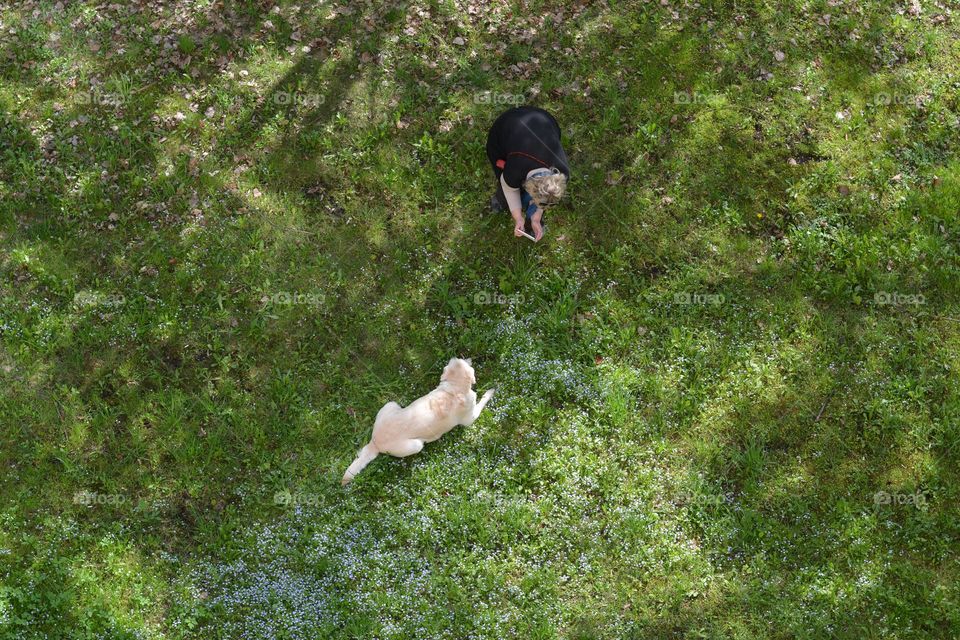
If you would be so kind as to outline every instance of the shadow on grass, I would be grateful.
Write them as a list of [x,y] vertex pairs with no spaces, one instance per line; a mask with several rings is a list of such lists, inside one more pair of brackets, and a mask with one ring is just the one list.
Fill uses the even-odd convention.
[[[144,537],[171,538],[174,551],[189,551],[196,540],[215,541],[224,510],[243,505],[229,490],[237,478],[279,483],[321,469],[334,470],[346,461],[381,403],[402,393],[414,397],[433,384],[440,362],[461,344],[483,349],[479,335],[508,310],[460,313],[478,282],[501,291],[505,282],[522,284],[542,259],[564,279],[584,279],[579,305],[555,312],[561,320],[589,310],[615,269],[625,306],[661,285],[706,283],[775,315],[763,301],[776,294],[791,313],[821,318],[821,342],[797,344],[798,369],[767,396],[729,382],[738,399],[729,410],[727,430],[696,429],[709,394],[696,377],[712,369],[704,362],[673,390],[683,422],[706,442],[699,450],[679,430],[665,435],[701,453],[689,466],[705,471],[723,491],[745,497],[752,515],[722,513],[741,531],[728,558],[708,558],[730,568],[777,553],[778,520],[801,527],[808,505],[824,503],[822,489],[856,476],[880,483],[897,464],[898,431],[911,416],[900,416],[876,442],[865,436],[879,416],[857,409],[870,388],[845,389],[844,371],[823,375],[839,352],[849,363],[865,360],[868,347],[855,329],[868,313],[806,303],[811,294],[784,263],[761,275],[754,268],[714,274],[703,242],[759,250],[773,230],[788,234],[796,220],[786,213],[769,225],[751,220],[752,213],[785,203],[798,177],[782,168],[793,149],[768,149],[765,132],[771,118],[726,92],[717,105],[695,105],[674,122],[676,92],[717,86],[714,53],[697,33],[671,31],[647,10],[629,35],[645,43],[631,55],[639,66],[640,97],[605,105],[599,95],[618,97],[613,58],[598,68],[565,60],[595,93],[542,94],[535,101],[578,129],[568,140],[575,172],[571,204],[552,214],[570,246],[586,250],[558,256],[508,240],[506,224],[472,218],[492,185],[481,146],[495,110],[474,100],[459,78],[438,79],[412,63],[397,72],[412,79],[397,96],[376,91],[377,68],[365,69],[358,50],[376,56],[399,28],[395,20],[339,59],[315,52],[301,57],[233,126],[217,135],[207,175],[192,175],[188,153],[180,155],[166,176],[160,140],[131,132],[125,153],[104,163],[121,175],[115,184],[95,186],[102,162],[63,146],[61,158],[89,185],[77,190],[67,173],[28,180],[30,212],[22,216],[7,209],[9,233],[29,246],[77,233],[78,243],[60,250],[65,267],[52,277],[26,265],[11,269],[6,288],[29,297],[49,297],[68,309],[43,316],[20,302],[9,305],[17,336],[52,316],[55,326],[7,351],[39,354],[44,366],[27,369],[3,395],[3,410],[22,436],[4,450],[4,461],[31,460],[37,469],[20,469],[25,503],[67,507],[62,496],[25,497],[44,475],[61,475],[79,487],[170,499],[144,519]],[[678,333],[657,355],[695,357],[694,341],[714,330],[748,335],[715,375],[735,379],[769,336],[721,313],[679,314],[668,309],[660,320]],[[365,82],[372,135],[350,153],[330,152],[310,137],[333,123]],[[767,587],[752,582],[741,593],[718,596],[714,606],[676,605],[672,622],[650,622],[650,629],[679,634],[698,625],[698,617],[729,619],[725,606],[765,595]],[[19,178],[29,172],[15,162],[42,166],[41,142],[11,116],[1,141],[13,152],[2,166]],[[828,464],[815,465],[788,495],[765,496],[759,478],[788,478],[795,471],[790,454],[834,448]],[[78,288],[118,285],[129,302],[118,311],[93,309],[74,319],[69,305]],[[117,201],[133,210],[143,193],[167,204],[110,238],[105,225]],[[133,112],[119,118],[128,129],[155,114],[175,83],[164,79],[142,93]],[[396,211],[375,201],[389,180],[420,184],[417,211]],[[324,292],[322,306],[270,310],[259,301],[290,289]],[[391,100],[422,118],[403,131],[371,108]],[[231,184],[234,158],[248,156],[264,194]],[[850,93],[867,74],[863,63],[849,66],[842,49],[832,64],[845,72],[835,81]],[[823,543],[801,568],[816,572],[843,560],[843,550]],[[200,223],[188,205],[195,184],[217,218]],[[868,613],[853,599],[834,611],[835,620]],[[279,95],[323,95],[321,105],[288,104]],[[939,450],[924,484],[954,464]],[[567,328],[538,330],[544,341],[571,340]],[[734,213],[732,222],[698,212],[722,210],[721,195]],[[266,13],[258,13],[239,44],[250,44]],[[929,560],[904,560],[905,570],[930,571]],[[825,526],[844,516],[829,509],[815,514]],[[805,151],[814,165],[822,153],[813,138]],[[733,9],[714,7],[714,19],[733,21]],[[323,32],[336,35],[349,26],[339,17]],[[865,443],[843,450],[849,428]],[[781,595],[786,606],[801,606],[803,595]],[[85,114],[77,107],[59,116],[64,123]],[[390,162],[399,163],[399,178],[381,173]],[[476,75],[480,60],[465,64],[462,74]],[[76,515],[91,528],[103,515]],[[202,64],[199,77],[213,77],[215,66]],[[358,139],[347,135],[332,142],[347,147]],[[124,161],[135,160],[134,171],[119,171]],[[418,81],[436,82],[426,95]],[[583,20],[609,17],[600,9]],[[713,538],[711,554],[727,542]],[[744,452],[760,449],[759,463]],[[307,197],[318,184],[323,198]],[[849,425],[833,415],[859,418]],[[445,132],[439,123],[456,118]]]

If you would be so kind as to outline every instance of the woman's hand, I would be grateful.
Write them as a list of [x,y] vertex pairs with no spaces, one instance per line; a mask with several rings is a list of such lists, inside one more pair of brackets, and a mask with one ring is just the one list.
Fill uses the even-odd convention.
[[535,241],[539,242],[543,235],[543,227],[541,222],[543,214],[543,209],[538,208],[531,218],[531,224]]
[[519,210],[516,212],[511,212],[515,225],[514,233],[516,237],[522,237],[524,234],[524,218],[521,212]]

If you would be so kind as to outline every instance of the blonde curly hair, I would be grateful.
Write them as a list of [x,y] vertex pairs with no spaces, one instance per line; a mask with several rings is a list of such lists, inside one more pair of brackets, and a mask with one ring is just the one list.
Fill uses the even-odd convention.
[[531,197],[538,206],[544,206],[555,205],[565,194],[567,183],[567,176],[555,167],[550,167],[550,173],[529,178],[522,184],[523,188]]

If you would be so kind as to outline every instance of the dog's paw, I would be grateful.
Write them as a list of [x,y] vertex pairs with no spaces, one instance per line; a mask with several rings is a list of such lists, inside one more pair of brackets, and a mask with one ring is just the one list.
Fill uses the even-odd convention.
[[483,397],[484,399],[488,399],[492,398],[494,394],[496,389],[494,388],[490,388],[484,393]]

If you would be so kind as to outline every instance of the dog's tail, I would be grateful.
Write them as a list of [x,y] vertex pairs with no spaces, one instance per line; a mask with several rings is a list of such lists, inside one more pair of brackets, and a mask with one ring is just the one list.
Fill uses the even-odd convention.
[[346,485],[374,459],[378,456],[379,452],[373,442],[370,442],[360,450],[356,459],[350,464],[343,477],[341,482],[342,486]]

